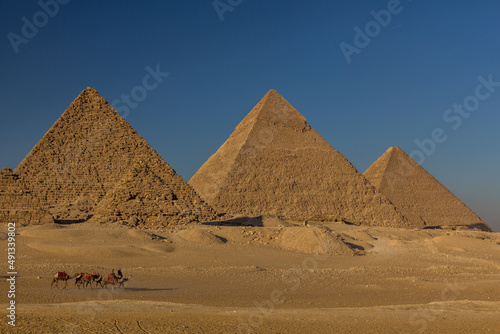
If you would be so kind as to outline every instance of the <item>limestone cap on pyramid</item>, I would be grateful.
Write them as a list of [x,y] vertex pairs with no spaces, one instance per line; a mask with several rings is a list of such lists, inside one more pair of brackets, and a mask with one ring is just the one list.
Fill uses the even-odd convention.
[[398,147],[391,147],[365,171],[364,176],[395,205],[398,210],[414,224],[421,227],[442,226],[454,226],[458,225],[476,227],[485,230],[491,231],[490,227],[458,198],[402,150]]
[[393,205],[368,182],[343,155],[337,151],[307,123],[306,118],[275,90],[270,90],[243,119],[223,145],[206,161],[189,182],[202,197],[219,212],[224,213],[256,215],[267,214],[299,219],[335,219],[362,222],[368,224],[394,226],[409,226],[408,221],[395,209]]
[[271,88],[251,111],[240,123],[236,129],[246,127],[246,126],[255,124],[255,122],[259,122],[268,123],[272,125],[290,128],[299,131],[305,131],[311,127],[307,124],[306,118],[299,112],[284,98],[275,90]]

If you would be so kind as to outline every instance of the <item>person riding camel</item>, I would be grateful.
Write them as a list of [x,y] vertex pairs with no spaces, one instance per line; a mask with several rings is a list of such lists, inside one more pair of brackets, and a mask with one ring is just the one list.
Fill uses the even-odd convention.
[[113,281],[117,281],[118,280],[114,270],[113,268],[111,272],[108,276],[108,281],[112,280],[111,279],[111,277]]
[[115,276],[118,280],[119,279],[123,278],[123,275],[120,268],[119,268],[117,272],[117,275]]

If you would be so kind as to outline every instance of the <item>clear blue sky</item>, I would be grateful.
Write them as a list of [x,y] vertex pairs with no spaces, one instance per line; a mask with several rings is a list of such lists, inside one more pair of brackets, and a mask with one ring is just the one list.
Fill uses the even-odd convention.
[[[430,140],[433,129],[443,129],[432,154],[426,155],[422,165],[496,230],[500,231],[500,133],[497,129],[500,119],[500,86],[480,87],[479,76],[500,83],[500,1],[494,1],[368,1],[316,1],[220,0],[232,10],[215,9],[212,1],[73,1],[58,5],[57,13],[52,0],[41,0],[51,15],[45,14],[37,1],[2,1],[0,11],[0,167],[15,167],[57,119],[79,93],[88,86],[94,87],[110,102],[134,91],[140,100],[125,118],[187,181],[228,137],[239,122],[269,89],[275,89],[302,113],[314,128],[363,173],[389,146],[399,146],[408,153],[419,149],[414,140]],[[157,65],[170,75],[149,92],[142,88],[147,66],[154,69]],[[446,111],[466,102],[471,112]],[[368,27],[370,41],[356,35],[356,27],[365,34]],[[349,64],[342,50],[341,43],[351,51]],[[382,23],[376,23],[371,11],[377,12]],[[28,29],[35,22],[37,31]]]

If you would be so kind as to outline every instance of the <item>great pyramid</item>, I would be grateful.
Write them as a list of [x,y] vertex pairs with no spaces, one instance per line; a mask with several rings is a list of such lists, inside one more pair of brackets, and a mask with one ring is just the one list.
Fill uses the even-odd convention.
[[219,212],[235,214],[258,215],[266,214],[298,219],[312,219],[319,218],[336,219],[373,225],[396,226],[412,226],[397,210],[394,206],[367,181],[344,156],[335,150],[332,146],[307,124],[306,119],[279,94],[271,89],[241,122],[223,145],[205,163],[190,180],[189,184],[211,205]]
[[[86,220],[92,216],[95,206],[139,161],[154,161],[158,164],[163,163],[162,171],[170,176],[160,175],[167,180],[174,180],[174,193],[188,203],[203,203],[199,197],[156,152],[113,108],[94,88],[87,88],[79,95],[25,158],[16,169],[15,173],[24,179],[32,193],[41,201],[54,217],[56,221],[73,220]],[[176,191],[181,191],[186,193],[177,195]]]
[[363,175],[396,206],[398,210],[414,224],[421,227],[432,226],[449,226],[460,225],[476,227],[490,231],[490,227],[483,221],[459,199],[403,151],[397,147],[391,147],[375,162],[367,169]]
[[95,214],[89,221],[105,222],[125,220],[131,225],[146,225],[151,226],[185,224],[193,222],[206,221],[216,218],[215,212],[204,202],[200,199],[193,189],[161,159],[151,159],[147,161],[141,161],[135,164],[105,197],[100,201],[95,210]]

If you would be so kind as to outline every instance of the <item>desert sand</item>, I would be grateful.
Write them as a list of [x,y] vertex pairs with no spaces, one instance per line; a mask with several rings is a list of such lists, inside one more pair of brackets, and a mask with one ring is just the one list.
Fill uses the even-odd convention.
[[[0,332],[39,333],[500,333],[500,234],[466,229],[434,229],[418,230],[350,225],[340,222],[286,222],[274,217],[252,218],[240,217],[229,221],[156,228],[135,227],[119,224],[51,224],[17,227],[16,243],[18,275],[16,282],[17,319],[15,329],[2,321]],[[65,271],[71,275],[80,272],[99,272],[104,275],[119,267],[126,276],[132,276],[123,289],[111,288],[77,288],[72,279],[66,288],[50,288],[52,277],[57,271]],[[6,234],[2,234],[0,244],[3,249],[7,248]],[[2,278],[0,290],[8,291],[6,280]]]

